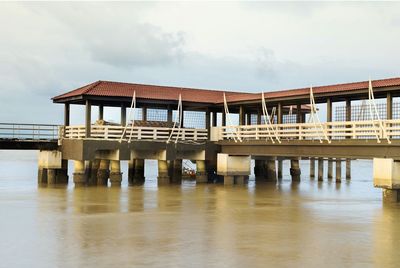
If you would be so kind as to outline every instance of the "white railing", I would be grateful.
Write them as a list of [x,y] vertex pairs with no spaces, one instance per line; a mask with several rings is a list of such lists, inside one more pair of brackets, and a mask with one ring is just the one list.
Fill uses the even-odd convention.
[[57,140],[59,137],[59,125],[41,124],[26,124],[4,123],[0,123],[0,139],[23,140],[33,141],[42,140]]
[[329,122],[320,124],[302,123],[285,124],[263,125],[226,126],[222,127],[213,127],[211,131],[211,141],[227,140],[231,139],[236,140],[273,140],[277,141],[277,137],[281,140],[320,140],[357,139],[400,139],[400,119],[394,120],[386,120],[339,122]]
[[[131,140],[148,140],[167,141],[171,133],[172,130],[173,132],[171,140],[175,142],[179,130],[165,127],[134,127],[131,132],[131,128],[128,128],[122,140],[128,140],[131,135]],[[124,127],[122,126],[104,125],[92,125],[90,139],[113,140],[120,140]],[[206,141],[208,138],[208,134],[207,129],[201,129],[181,128],[179,134],[178,141]],[[65,131],[64,138],[69,139],[84,139],[85,137],[86,130],[85,126],[68,126],[63,130]]]

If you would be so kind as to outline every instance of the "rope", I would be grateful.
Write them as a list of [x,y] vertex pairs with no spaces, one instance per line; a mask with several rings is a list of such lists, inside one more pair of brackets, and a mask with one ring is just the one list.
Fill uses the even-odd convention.
[[[380,118],[377,107],[375,101],[372,84],[371,78],[369,78],[369,88],[368,92],[369,102],[369,109],[372,122],[374,121],[374,116],[372,110],[372,104],[374,109],[378,122],[380,128],[386,136],[387,141],[390,145],[391,143],[391,142],[387,134],[386,130],[383,126],[382,120]],[[377,143],[380,143],[379,132],[377,133],[375,130],[377,141]]]
[[[311,107],[310,122],[311,120],[314,125],[314,128],[317,129],[317,124],[321,129],[323,133],[324,137],[327,141],[328,143],[332,143],[331,142],[326,132],[326,130],[321,123],[317,113],[317,110],[315,100],[314,98],[312,86],[310,88],[310,103]],[[322,141],[321,136],[318,136],[320,143],[322,143]]]
[[[135,112],[136,106],[136,91],[134,91],[131,103],[130,110],[128,116],[128,120],[127,120],[122,134],[119,141],[121,143],[124,136],[126,132],[131,116],[132,111],[132,107],[134,107],[133,109],[134,111]],[[134,121],[134,117],[133,116],[132,127],[133,130]],[[135,114],[134,112],[134,116],[136,115]],[[132,130],[131,133],[132,135]],[[129,141],[130,143],[130,138]]]
[[[235,142],[237,142],[239,140],[241,143],[242,141],[240,137],[237,132],[236,128],[234,128],[230,118],[230,115],[228,106],[226,98],[225,92],[223,93],[224,101],[224,109],[226,118],[228,118],[228,124],[229,124],[231,129],[233,128],[234,133],[235,135],[232,136]],[[236,138],[235,137],[236,134]]]

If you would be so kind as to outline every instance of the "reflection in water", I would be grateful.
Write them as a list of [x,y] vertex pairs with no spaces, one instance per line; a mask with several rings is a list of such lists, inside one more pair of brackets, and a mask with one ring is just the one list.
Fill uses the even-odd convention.
[[[36,162],[14,162],[0,160],[0,168],[12,165],[20,167],[16,173],[0,174],[0,247],[1,267],[107,267],[155,266],[160,267],[251,267],[282,266],[286,267],[357,266],[393,267],[399,261],[397,244],[400,239],[400,205],[382,206],[381,191],[373,188],[369,163],[361,161],[355,164],[353,170],[358,172],[351,181],[338,184],[333,180],[318,181],[307,179],[304,173],[302,182],[291,182],[289,175],[284,173],[284,178],[278,182],[260,183],[250,182],[248,186],[197,185],[192,181],[186,181],[182,184],[158,187],[154,176],[150,174],[144,186],[129,187],[125,184],[120,188],[91,187],[87,188],[74,188],[72,184],[67,187],[47,188],[37,188],[36,181],[32,176],[36,173]],[[308,171],[307,163],[303,163],[303,171]],[[26,170],[30,170],[31,177],[26,174]]]

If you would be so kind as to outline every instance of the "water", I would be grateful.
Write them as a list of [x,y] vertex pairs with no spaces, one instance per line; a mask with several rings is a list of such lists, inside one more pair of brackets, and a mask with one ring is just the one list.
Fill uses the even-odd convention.
[[302,162],[303,176],[301,183],[292,183],[288,174],[288,166],[284,166],[284,179],[279,183],[256,184],[251,181],[248,186],[198,185],[189,181],[180,185],[157,187],[155,176],[155,162],[146,162],[147,183],[142,187],[129,187],[125,184],[120,188],[74,188],[72,184],[65,188],[38,188],[36,184],[36,166],[35,153],[0,151],[0,267],[229,267],[399,267],[400,205],[382,205],[380,189],[373,188],[371,174],[371,161],[358,161],[353,163],[353,180],[339,184],[326,180],[322,183],[307,178],[308,162]]

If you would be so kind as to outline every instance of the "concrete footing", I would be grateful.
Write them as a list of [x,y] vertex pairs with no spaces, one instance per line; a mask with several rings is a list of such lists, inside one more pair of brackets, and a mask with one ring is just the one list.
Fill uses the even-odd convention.
[[208,178],[206,170],[206,162],[203,160],[197,160],[196,163],[196,183],[206,183],[208,182]]
[[43,185],[50,184],[48,185],[63,184],[68,184],[68,160],[62,160],[61,164],[61,168],[47,168],[43,166],[39,163],[38,174],[38,183],[39,185]]
[[116,160],[111,160],[110,163],[110,178],[111,186],[121,186],[122,178],[122,173],[120,167],[120,161]]
[[173,170],[170,178],[172,183],[176,183],[178,184],[182,182],[182,159],[176,159],[172,161],[173,163]]
[[88,185],[96,185],[97,183],[97,176],[98,170],[100,166],[100,159],[96,159],[90,162],[90,168],[88,180]]
[[169,184],[170,182],[170,177],[168,173],[168,164],[166,160],[158,160],[158,178],[157,176],[158,181],[158,185]]
[[300,167],[299,164],[299,160],[297,159],[291,159],[291,165],[290,172],[292,179],[292,181],[300,181],[301,173]]
[[99,168],[97,172],[97,185],[107,185],[109,176],[110,176],[110,172],[109,168],[110,164],[110,160],[109,160],[104,159],[100,160]]
[[396,203],[400,201],[400,190],[396,189],[383,189],[382,194],[383,201],[386,203]]
[[82,186],[87,184],[88,174],[86,169],[87,163],[84,162],[86,161],[80,160],[75,160],[74,163],[74,168],[73,179],[75,186]]
[[340,183],[341,181],[341,159],[336,159],[336,175],[335,173],[336,182]]
[[322,158],[318,158],[318,181],[323,181],[324,167],[324,159]]
[[228,175],[224,176],[224,185],[232,185],[234,184],[243,185],[247,182],[248,178],[248,176],[242,175],[233,176],[231,175]]

